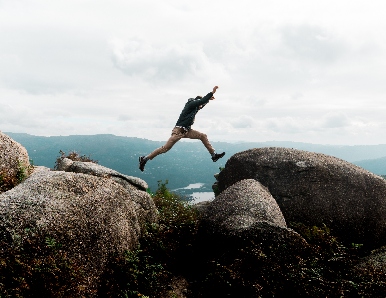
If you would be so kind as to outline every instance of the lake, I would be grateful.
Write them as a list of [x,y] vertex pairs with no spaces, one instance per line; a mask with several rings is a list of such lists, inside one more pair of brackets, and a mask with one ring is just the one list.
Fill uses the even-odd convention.
[[214,195],[213,191],[207,191],[211,189],[211,186],[207,185],[204,183],[193,183],[185,187],[172,190],[172,191],[184,196],[194,204],[197,203],[204,201],[208,201],[213,200],[215,196]]

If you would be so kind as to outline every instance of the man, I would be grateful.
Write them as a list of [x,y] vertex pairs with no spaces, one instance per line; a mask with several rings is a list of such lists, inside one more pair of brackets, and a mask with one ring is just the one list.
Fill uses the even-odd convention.
[[170,150],[176,142],[178,142],[181,138],[200,139],[211,155],[214,163],[225,155],[225,152],[217,154],[207,138],[207,135],[198,131],[191,129],[192,124],[193,125],[195,117],[198,111],[204,107],[210,100],[214,100],[214,94],[218,88],[216,85],[211,93],[210,91],[205,97],[198,96],[195,98],[190,98],[186,104],[175,126],[172,131],[171,136],[164,146],[158,148],[148,155],[139,157],[139,169],[143,172],[147,161],[152,159],[158,155],[166,152]]

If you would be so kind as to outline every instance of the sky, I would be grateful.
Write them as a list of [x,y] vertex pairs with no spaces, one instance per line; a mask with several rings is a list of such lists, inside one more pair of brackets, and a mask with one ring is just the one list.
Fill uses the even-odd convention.
[[386,19],[384,15],[386,2],[382,0],[363,1],[355,0],[241,0],[237,1],[197,0],[140,0],[0,0],[0,131],[25,133],[42,136],[110,134],[161,141],[167,140],[188,98],[206,94],[218,85],[214,100],[198,112],[193,128],[206,133],[211,141],[242,142],[286,141],[338,145],[362,145],[385,144],[386,114]]

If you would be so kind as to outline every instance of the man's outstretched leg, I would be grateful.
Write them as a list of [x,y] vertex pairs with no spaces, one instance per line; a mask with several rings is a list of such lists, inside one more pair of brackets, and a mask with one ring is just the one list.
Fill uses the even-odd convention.
[[156,149],[153,152],[146,156],[143,156],[139,157],[139,168],[143,173],[146,164],[148,160],[151,160],[158,155],[161,154],[165,153],[171,149],[174,145],[177,142],[183,137],[184,133],[184,131],[177,127],[172,130],[171,136],[167,142],[163,146]]
[[185,138],[196,139],[200,139],[211,155],[213,162],[215,162],[219,159],[223,157],[225,154],[225,152],[223,152],[219,154],[217,154],[208,139],[206,134],[200,132],[192,129],[191,129],[182,137]]

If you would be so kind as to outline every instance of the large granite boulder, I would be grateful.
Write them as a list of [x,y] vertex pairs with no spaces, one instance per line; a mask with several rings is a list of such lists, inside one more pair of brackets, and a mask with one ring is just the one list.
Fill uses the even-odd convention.
[[287,228],[285,220],[280,209],[275,200],[271,195],[268,190],[257,181],[252,179],[245,179],[237,182],[226,189],[204,208],[199,209],[201,214],[201,233],[208,234],[208,238],[218,242],[226,243],[222,245],[233,246],[232,242],[248,242],[252,241],[258,243],[264,242],[266,246],[273,246],[277,247],[281,246],[302,248],[306,244],[305,240],[298,234],[291,229]]
[[253,179],[258,181],[267,188],[277,202],[287,222],[301,222],[308,225],[320,225],[325,224],[333,230],[334,235],[340,236],[344,240],[377,245],[386,243],[386,180],[346,161],[327,155],[292,149],[271,147],[265,148],[252,149],[233,155],[227,162],[224,170],[220,172],[218,179],[219,192],[223,191],[238,181],[246,179]]
[[18,183],[22,179],[29,175],[28,170],[30,165],[28,153],[24,147],[0,131],[0,193],[3,188],[7,189]]
[[122,186],[132,194],[132,200],[136,207],[136,213],[143,222],[151,222],[154,218],[154,214],[155,206],[153,200],[149,200],[149,196],[146,192],[148,185],[145,181],[137,177],[125,175],[111,169],[92,162],[88,162],[74,161],[67,158],[63,158],[58,162],[57,169],[58,171],[62,171],[86,174],[101,177],[108,178],[116,182]]
[[92,162],[74,161],[68,158],[63,158],[58,160],[57,170],[62,171],[80,173],[88,174],[100,177],[109,177],[119,183],[125,187],[130,184],[138,188],[138,189],[146,191],[148,188],[148,184],[143,180],[137,177],[125,175],[111,169]]
[[281,211],[275,200],[271,195],[268,190],[257,181],[252,179],[245,179],[237,182],[225,190],[211,202],[209,203],[203,216],[204,219],[211,222],[211,229],[217,230],[221,233],[236,233],[242,229],[246,229],[252,225],[258,223],[267,222],[282,227],[286,227],[286,223]]
[[[157,212],[150,196],[145,191],[140,191],[134,187],[124,187],[111,179],[78,173],[69,173],[61,171],[52,171],[40,169],[23,182],[14,188],[0,195],[0,232],[1,240],[7,242],[11,245],[16,245],[24,238],[30,235],[25,231],[31,231],[35,235],[41,235],[55,240],[72,260],[81,265],[85,278],[79,287],[84,290],[84,297],[90,297],[95,295],[98,281],[109,259],[123,252],[137,247],[139,238],[146,221],[150,223],[156,222]],[[149,209],[139,212],[143,205]]]
[[[212,201],[198,208],[200,216],[200,221],[196,249],[205,262],[199,260],[192,266],[211,282],[206,285],[204,296],[227,297],[260,297],[263,286],[262,280],[275,278],[281,274],[272,274],[272,272],[285,270],[292,266],[301,266],[299,261],[308,252],[309,246],[305,240],[297,233],[291,229],[287,228],[284,218],[276,202],[267,189],[257,181],[252,179],[246,179],[237,182],[226,189]],[[223,282],[225,278],[228,283]]]
[[353,271],[354,271],[356,275],[378,275],[382,276],[382,280],[386,280],[386,246],[383,246],[371,252],[371,254],[361,259],[354,267]]

